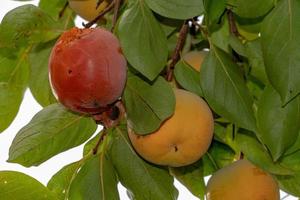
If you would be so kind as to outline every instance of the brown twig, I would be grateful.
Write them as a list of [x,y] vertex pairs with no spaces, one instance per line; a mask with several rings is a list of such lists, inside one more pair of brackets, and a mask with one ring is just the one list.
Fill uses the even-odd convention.
[[173,74],[174,68],[177,62],[179,61],[180,57],[180,53],[182,50],[185,42],[189,27],[187,21],[185,21],[180,30],[179,35],[175,49],[172,55],[170,64],[169,64],[166,76],[166,80],[169,81],[171,81],[173,77]]
[[110,9],[114,8],[114,5],[116,0],[113,0],[98,16],[94,19],[86,24],[84,24],[82,25],[86,28],[89,28],[95,24],[96,22],[97,24],[97,21],[101,19],[104,15],[110,11],[112,10]]
[[93,154],[96,155],[98,151],[98,149],[100,145],[104,139],[107,133],[107,130],[104,126],[102,134],[101,133],[100,137],[95,146],[93,149]]
[[[110,110],[105,111],[98,115],[94,116],[93,117],[98,124],[102,124],[104,126],[103,131],[97,143],[93,149],[93,153],[94,155],[97,154],[98,149],[104,139],[107,134],[107,129],[117,126],[120,122],[126,115],[125,107],[122,101],[117,101],[108,109]],[[97,122],[96,118],[101,121],[99,121]]]
[[121,4],[122,0],[115,0],[114,9],[114,14],[112,24],[111,31],[112,33],[114,29],[117,22],[119,9]]
[[231,10],[227,10],[227,15],[229,24],[230,32],[234,35],[238,37],[240,36],[240,34],[237,28],[234,17],[233,12]]
[[69,4],[69,2],[67,1],[64,6],[59,13],[59,18],[62,18],[65,12],[65,11],[67,8]]

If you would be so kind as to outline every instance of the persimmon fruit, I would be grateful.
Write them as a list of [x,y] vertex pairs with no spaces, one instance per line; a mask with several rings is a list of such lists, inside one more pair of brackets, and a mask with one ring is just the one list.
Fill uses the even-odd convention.
[[207,192],[206,194],[207,200],[280,200],[279,188],[277,183],[272,176],[256,166],[247,160],[243,159],[235,162],[221,169],[214,174],[212,176],[208,182],[207,187]]
[[213,135],[214,123],[212,112],[205,101],[200,97],[190,92],[180,89],[174,89],[176,101],[175,111],[173,115],[163,123],[158,130],[150,134],[142,136],[137,134],[129,127],[128,134],[132,144],[138,154],[146,160],[155,164],[176,167],[188,165],[193,163],[200,159],[202,155],[204,155],[208,149],[211,143]]
[[209,51],[191,51],[187,52],[187,53],[183,55],[183,60],[191,66],[197,71],[200,72],[201,66],[205,57],[207,56],[208,52]]
[[110,4],[111,0],[100,0],[100,4],[97,6],[98,0],[68,0],[69,4],[69,5],[74,12],[84,19],[90,21],[94,19]]
[[86,29],[73,28],[64,33],[55,44],[50,56],[49,65],[50,79],[51,85],[59,101],[68,108],[76,112],[94,114],[101,112],[104,108],[113,103],[122,95],[126,80],[126,69],[127,63],[120,46],[118,39],[110,32],[102,28]]

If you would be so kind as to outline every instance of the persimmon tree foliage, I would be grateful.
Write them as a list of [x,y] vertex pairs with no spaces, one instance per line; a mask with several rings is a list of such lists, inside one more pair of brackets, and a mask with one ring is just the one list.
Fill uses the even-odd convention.
[[[251,194],[255,194],[256,183],[263,185],[257,190],[266,195],[262,188],[269,188],[275,198],[279,198],[278,187],[291,195],[300,196],[300,31],[300,0],[294,0],[81,0],[40,0],[38,6],[30,5],[30,0],[27,5],[21,6],[7,12],[0,25],[0,131],[2,132],[10,126],[18,112],[25,90],[29,90],[43,109],[36,114],[26,126],[19,130],[10,147],[8,162],[17,163],[26,167],[37,166],[58,154],[86,142],[81,159],[64,167],[54,175],[46,186],[25,174],[9,171],[0,171],[0,200],[18,199],[81,200],[119,200],[117,186],[119,182],[127,189],[129,198],[139,200],[166,200],[177,199],[178,192],[173,183],[175,177],[193,194],[200,199],[223,199],[222,193],[214,196],[211,192],[222,183],[229,184],[228,180],[236,175],[229,170],[240,170],[235,174],[242,176],[244,171],[255,169],[247,186],[251,188]],[[75,29],[74,20],[77,14],[90,21],[84,25],[86,29]],[[203,177],[216,173],[207,190]],[[98,125],[104,128],[92,139]],[[237,163],[239,159],[248,160],[246,166]],[[192,101],[186,100],[185,96],[191,96]],[[258,182],[254,178],[262,174]],[[184,94],[179,98],[177,93]],[[237,179],[242,182],[249,180]],[[192,106],[199,103],[199,107]]]

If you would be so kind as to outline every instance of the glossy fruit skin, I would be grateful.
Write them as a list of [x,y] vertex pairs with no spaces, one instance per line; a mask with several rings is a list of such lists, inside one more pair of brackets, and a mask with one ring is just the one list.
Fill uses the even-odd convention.
[[232,164],[221,169],[214,174],[210,179],[207,185],[207,195],[206,193],[207,200],[280,200],[279,188],[277,182],[268,174],[245,159],[237,161]]
[[213,135],[214,123],[212,112],[204,100],[198,96],[190,92],[180,89],[174,89],[176,100],[176,105],[174,114],[170,118],[166,120],[158,130],[148,135],[142,136],[135,134],[132,129],[129,128],[128,134],[132,144],[138,154],[146,160],[155,164],[161,165],[165,165],[173,167],[178,167],[188,165],[193,163],[200,159],[207,151],[211,143]]
[[183,55],[183,60],[189,64],[191,66],[197,71],[200,72],[201,66],[203,62],[205,57],[208,55],[208,51],[191,51],[187,52],[187,53]]
[[113,103],[122,95],[126,80],[126,69],[127,63],[125,58],[122,53],[118,39],[113,34],[106,30],[98,28],[92,29],[83,29],[73,28],[63,34],[57,42],[52,50],[49,61],[49,69],[51,86],[59,101],[68,108],[76,112],[92,114],[96,114],[103,111],[104,108]]
[[98,0],[75,0],[70,0],[68,1],[71,8],[81,17],[86,20],[90,21],[94,19],[108,6],[111,1],[112,0],[102,0],[98,7],[97,6]]

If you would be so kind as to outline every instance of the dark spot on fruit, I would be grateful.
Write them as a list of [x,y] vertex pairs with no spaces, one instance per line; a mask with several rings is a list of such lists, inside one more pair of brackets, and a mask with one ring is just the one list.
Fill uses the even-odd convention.
[[123,55],[123,52],[120,46],[118,49],[118,52]]
[[174,147],[176,153],[178,151],[178,147],[176,145]]
[[68,74],[72,74],[73,71],[69,69],[68,72]]

